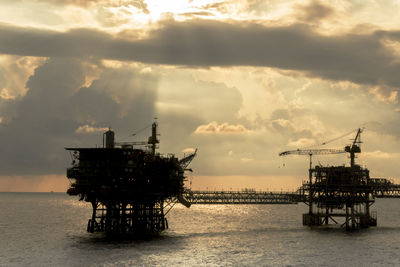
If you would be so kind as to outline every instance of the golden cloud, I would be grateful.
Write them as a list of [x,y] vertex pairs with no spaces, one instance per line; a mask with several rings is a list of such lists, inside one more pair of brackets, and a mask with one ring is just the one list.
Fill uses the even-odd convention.
[[181,151],[186,154],[187,153],[188,154],[193,153],[197,150],[194,148],[186,148]]
[[215,121],[212,122],[206,125],[202,125],[198,126],[194,133],[197,134],[232,134],[243,133],[247,131],[247,130],[243,125],[239,124],[235,125],[231,125],[225,122],[226,123],[219,124]]
[[108,128],[104,127],[95,127],[88,125],[85,125],[78,127],[78,129],[74,132],[79,133],[90,133],[99,132],[103,132],[108,130]]

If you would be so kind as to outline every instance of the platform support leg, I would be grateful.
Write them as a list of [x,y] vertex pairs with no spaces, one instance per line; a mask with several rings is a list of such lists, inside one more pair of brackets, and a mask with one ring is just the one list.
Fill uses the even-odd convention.
[[96,220],[96,216],[97,206],[98,206],[96,201],[95,200],[91,202],[92,206],[92,217],[89,221],[87,231],[91,233],[93,233],[95,229]]

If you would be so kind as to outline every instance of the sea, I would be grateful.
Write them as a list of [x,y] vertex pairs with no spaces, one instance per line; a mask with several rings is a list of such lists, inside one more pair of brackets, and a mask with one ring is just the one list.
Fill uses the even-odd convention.
[[100,233],[91,234],[86,231],[87,222],[91,215],[91,205],[62,193],[0,193],[0,266],[400,266],[400,199],[378,199],[371,209],[377,211],[378,226],[351,232],[347,232],[339,227],[322,227],[310,228],[302,225],[302,214],[308,210],[305,204],[290,205],[193,205],[189,209],[178,204],[167,214],[169,229],[158,236],[136,239],[110,239]]

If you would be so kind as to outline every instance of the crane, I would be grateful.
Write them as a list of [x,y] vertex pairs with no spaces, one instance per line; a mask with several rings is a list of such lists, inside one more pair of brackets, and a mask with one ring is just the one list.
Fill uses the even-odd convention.
[[[312,155],[326,155],[331,154],[350,153],[350,165],[352,168],[355,164],[355,154],[357,153],[361,153],[360,143],[361,144],[362,143],[360,138],[364,128],[359,128],[358,127],[356,136],[353,141],[351,145],[347,145],[344,149],[301,149],[286,151],[279,153],[279,156],[284,156],[293,154],[302,155],[309,155],[310,159],[310,170],[312,167]],[[323,145],[327,143],[329,142],[324,142]],[[336,140],[337,138],[333,139]],[[345,136],[349,134],[344,135]]]
[[[133,146],[142,145],[147,145],[151,150],[153,156],[155,155],[155,151],[159,142],[158,138],[156,137],[160,135],[157,133],[157,129],[158,125],[156,121],[149,126],[147,126],[138,131],[137,133],[141,131],[150,127],[151,125],[152,129],[152,135],[149,137],[147,142],[143,141],[133,142],[115,142],[115,144],[123,146],[124,145],[129,145]],[[131,135],[133,136],[137,134],[135,133]],[[156,117],[155,120],[157,119]]]
[[191,169],[187,169],[187,168],[196,155],[197,153],[197,147],[194,152],[185,157],[180,160],[179,159],[179,164],[182,168],[184,170],[192,171]]
[[361,140],[361,133],[362,133],[364,128],[359,128],[355,137],[352,144],[345,147],[345,152],[351,153],[350,154],[350,163],[352,168],[355,164],[355,153],[361,153],[361,151],[360,144],[362,143]]

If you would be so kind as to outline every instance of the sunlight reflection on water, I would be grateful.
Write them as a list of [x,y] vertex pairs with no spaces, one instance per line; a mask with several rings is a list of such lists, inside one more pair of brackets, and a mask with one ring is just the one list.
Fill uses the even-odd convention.
[[41,266],[45,265],[58,266],[154,266],[221,266],[322,265],[326,266],[349,265],[396,265],[399,261],[397,254],[400,247],[400,220],[399,199],[378,200],[374,207],[378,212],[378,227],[347,233],[339,228],[329,228],[311,229],[302,226],[301,215],[307,208],[304,204],[292,205],[223,205],[219,206],[207,205],[193,205],[190,209],[177,205],[168,215],[170,228],[159,236],[140,240],[110,240],[99,234],[90,234],[86,232],[86,225],[91,213],[90,205],[63,194],[38,193],[34,194],[12,193],[0,193],[0,232],[2,239],[0,246],[0,266]]

